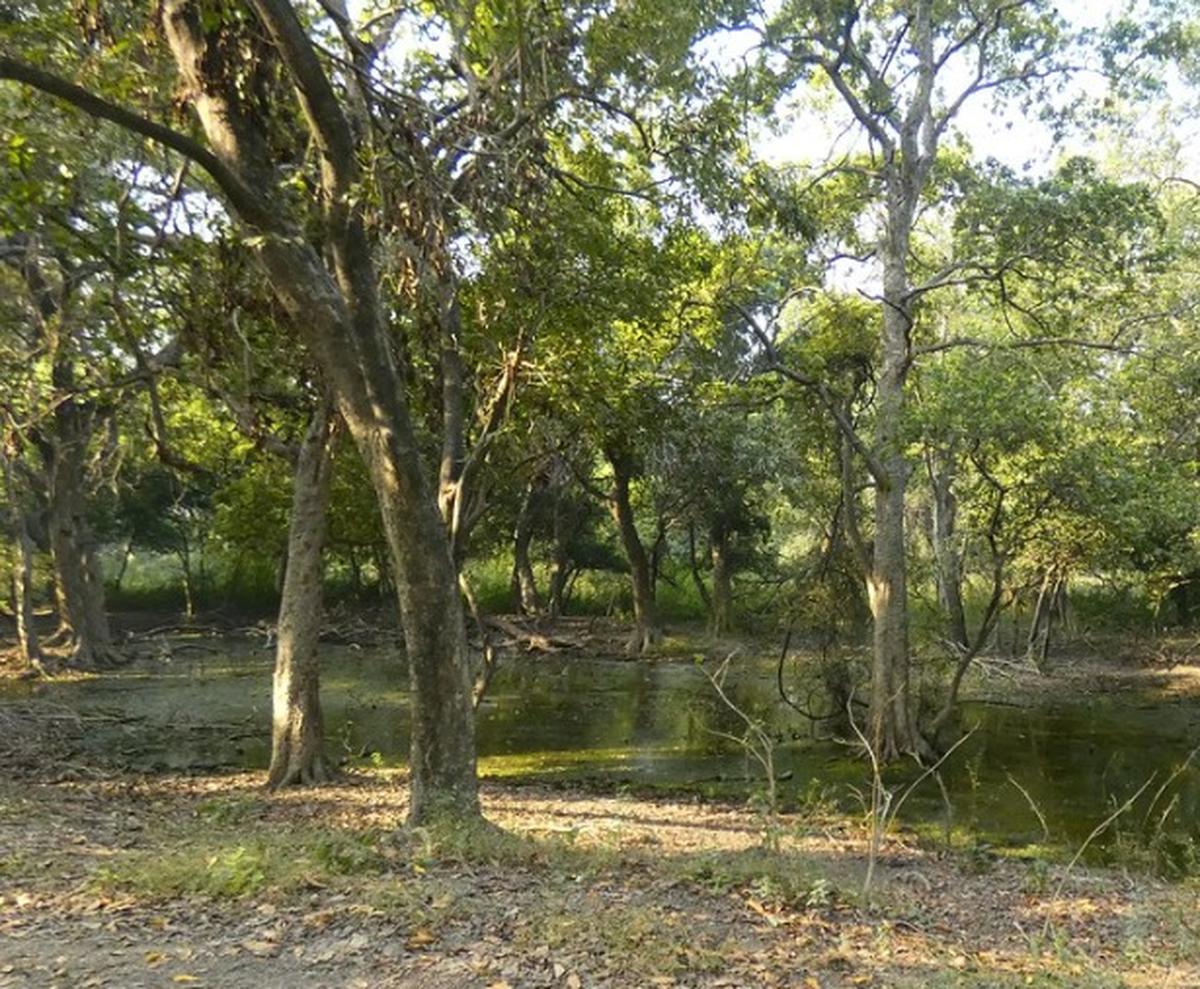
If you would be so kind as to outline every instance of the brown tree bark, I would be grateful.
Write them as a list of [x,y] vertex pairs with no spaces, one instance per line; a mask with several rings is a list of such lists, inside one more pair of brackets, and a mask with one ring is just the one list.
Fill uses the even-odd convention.
[[290,73],[322,165],[321,202],[329,268],[285,206],[277,175],[259,128],[213,63],[225,55],[207,43],[196,6],[188,0],[168,0],[163,7],[164,30],[183,80],[218,160],[217,177],[236,211],[262,234],[256,249],[274,293],[322,369],[340,414],[368,469],[378,502],[389,549],[405,635],[411,703],[411,823],[444,816],[467,820],[479,818],[470,669],[461,598],[447,533],[423,470],[402,377],[395,362],[377,292],[377,278],[354,184],[359,180],[357,154],[347,120],[298,18],[286,0],[255,0],[252,4]]
[[543,609],[530,556],[530,550],[533,534],[533,507],[537,486],[537,482],[530,482],[525,489],[513,534],[513,568],[511,582],[514,598],[521,613],[530,616],[539,616]]
[[36,669],[41,661],[41,651],[34,620],[32,564],[34,548],[27,526],[23,518],[19,521],[16,533],[17,559],[12,578],[18,656],[25,669]]
[[280,606],[273,686],[272,754],[267,783],[272,790],[294,783],[310,784],[323,781],[329,776],[322,752],[323,733],[319,693],[318,645],[322,611],[322,557],[326,534],[333,423],[332,409],[324,402],[314,413],[298,452],[294,471],[292,509],[289,524],[287,563]]
[[874,549],[867,581],[869,600],[874,621],[869,737],[878,758],[885,760],[922,750],[921,739],[913,722],[910,693],[905,509],[909,467],[904,446],[904,419],[906,415],[910,328],[908,254],[919,186],[905,167],[889,170],[885,227],[880,250],[883,267],[883,296],[881,336],[881,362],[876,382],[876,409],[873,448],[875,467]]
[[662,634],[656,611],[653,581],[649,559],[637,530],[630,494],[632,472],[628,457],[618,450],[610,449],[605,452],[613,472],[613,482],[609,498],[610,506],[630,568],[635,624],[635,628],[628,644],[629,651],[640,655],[661,642]]
[[563,510],[564,495],[562,483],[553,483],[551,487],[552,497],[552,562],[547,591],[547,612],[552,617],[558,617],[564,613],[567,586],[572,574],[572,567],[569,548],[572,537],[577,526],[571,513]]
[[64,267],[57,281],[47,273],[37,237],[19,235],[10,246],[19,249],[8,261],[16,267],[32,302],[32,324],[28,336],[48,360],[55,399],[43,421],[28,430],[29,446],[37,449],[42,464],[38,484],[44,491],[61,635],[70,650],[70,664],[88,668],[107,665],[117,660],[106,612],[103,583],[95,553],[94,538],[87,520],[87,488],[92,440],[103,413],[95,401],[82,397],[77,386],[68,303],[82,279],[69,277]]
[[1056,616],[1061,620],[1064,616],[1066,580],[1053,571],[1048,571],[1043,574],[1028,634],[1026,646],[1027,660],[1035,666],[1042,674],[1048,670],[1053,627]]
[[93,425],[93,410],[82,403],[72,400],[60,404],[54,415],[53,434],[44,438],[43,447],[48,456],[47,517],[60,620],[67,633],[72,665],[88,668],[110,665],[116,660],[116,652],[106,610],[104,590],[92,531],[86,517],[87,502],[84,484]]
[[710,627],[713,623],[713,605],[712,596],[702,576],[696,547],[695,522],[689,522],[688,529],[688,537],[689,567],[694,586],[709,617]]
[[732,569],[730,557],[729,536],[725,526],[718,522],[712,526],[710,533],[710,552],[712,567],[712,631],[718,635],[730,632],[733,627],[733,608]]

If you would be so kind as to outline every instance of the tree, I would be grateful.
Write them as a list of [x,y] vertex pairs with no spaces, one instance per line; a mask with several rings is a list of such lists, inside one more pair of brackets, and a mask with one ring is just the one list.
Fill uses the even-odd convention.
[[296,12],[283,0],[263,0],[253,6],[256,19],[271,41],[274,56],[289,75],[307,130],[321,157],[318,212],[323,229],[323,252],[302,235],[306,219],[287,190],[283,164],[264,136],[261,108],[242,99],[239,75],[262,81],[265,65],[232,41],[250,26],[243,18],[205,18],[198,4],[176,0],[162,6],[162,28],[182,82],[212,148],[39,69],[8,58],[0,59],[0,76],[21,81],[166,146],[207,170],[233,211],[253,233],[252,246],[278,300],[322,368],[342,416],[370,471],[389,543],[404,624],[412,700],[411,819],[415,824],[445,813],[467,820],[478,816],[468,655],[454,566],[446,536],[421,467],[404,384],[390,348],[364,216],[364,203],[352,193],[361,178],[354,133],[348,116]]
[[873,424],[869,438],[862,437],[843,413],[837,417],[855,457],[863,463],[874,487],[874,535],[866,577],[874,624],[869,730],[870,745],[881,758],[893,758],[905,752],[922,753],[926,748],[915,721],[910,687],[905,512],[910,465],[905,440],[913,336],[918,324],[920,299],[964,275],[957,265],[917,281],[913,273],[914,233],[927,200],[942,145],[964,104],[983,93],[1027,92],[1036,81],[1064,71],[1060,26],[1049,6],[1035,2],[937,5],[931,0],[901,3],[786,5],[760,29],[771,57],[787,67],[780,73],[771,62],[771,86],[776,92],[823,80],[866,136],[867,154],[834,165],[832,171],[859,175],[878,210],[872,255],[877,260],[879,317]]
[[322,611],[322,556],[327,530],[327,506],[334,426],[333,412],[328,403],[319,403],[296,453],[286,566],[277,629],[276,663],[274,668],[272,751],[267,784],[274,789],[294,782],[320,782],[328,775],[322,751],[323,742],[317,652]]

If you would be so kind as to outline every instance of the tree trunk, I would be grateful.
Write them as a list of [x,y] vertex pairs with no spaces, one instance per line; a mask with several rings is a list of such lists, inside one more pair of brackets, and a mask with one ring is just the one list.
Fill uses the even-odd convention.
[[185,609],[185,616],[189,621],[195,617],[196,611],[195,581],[191,564],[191,553],[190,546],[185,535],[182,545],[177,550],[177,556],[180,562]]
[[292,239],[266,240],[260,255],[276,293],[297,326],[304,328],[307,342],[330,382],[340,413],[368,469],[380,510],[403,627],[409,674],[411,722],[410,758],[411,778],[409,821],[416,826],[436,818],[477,819],[480,815],[477,790],[472,682],[462,603],[448,536],[423,470],[402,383],[379,319],[373,271],[365,244],[352,237],[353,252],[341,254],[341,274],[359,300],[360,313],[347,313],[337,288],[311,248]]
[[121,558],[121,562],[113,581],[114,589],[119,593],[125,577],[129,563],[133,556],[133,538],[131,534],[126,539],[122,549]]
[[574,572],[569,560],[565,555],[561,556],[556,555],[550,575],[547,594],[547,613],[552,617],[559,617],[565,614],[566,600],[566,591],[570,580]]
[[718,635],[730,632],[733,626],[733,609],[732,572],[728,533],[723,525],[718,523],[712,527],[710,535],[710,549],[712,565],[712,631]]
[[522,500],[513,534],[513,567],[511,582],[514,599],[521,613],[530,616],[540,615],[543,610],[530,557],[530,549],[534,528],[533,506],[537,484],[531,482],[527,486]]
[[953,489],[953,473],[947,455],[926,451],[926,461],[933,497],[931,535],[939,600],[947,619],[951,641],[962,651],[971,647],[962,595],[962,561],[955,542],[957,502]]
[[1052,573],[1047,571],[1041,582],[1029,630],[1026,647],[1027,660],[1031,663],[1042,673],[1047,672],[1051,640],[1052,627],[1056,614],[1056,607],[1064,582]]
[[656,598],[658,586],[667,549],[666,536],[666,520],[660,515],[657,521],[655,536],[649,555],[651,591],[652,597]]
[[22,664],[27,669],[35,669],[40,661],[41,653],[34,622],[33,595],[34,591],[32,570],[34,546],[24,514],[19,508],[14,506],[17,559],[12,577],[14,613],[15,617],[18,654]]
[[565,592],[572,570],[569,549],[570,535],[567,523],[563,516],[561,486],[555,485],[553,491],[553,506],[552,529],[553,557],[547,593],[547,609],[550,616],[555,619],[564,613],[565,603]]
[[694,522],[689,522],[688,529],[688,551],[689,567],[693,582],[698,594],[709,617],[710,625],[714,624],[714,609],[712,597],[701,574],[696,548],[695,527]]
[[635,629],[628,646],[630,653],[641,654],[661,642],[662,634],[657,617],[650,563],[637,530],[630,495],[631,472],[626,458],[617,452],[607,452],[613,472],[613,485],[610,497],[610,505],[630,567],[635,623]]
[[461,319],[455,280],[444,271],[438,280],[438,329],[440,340],[440,363],[442,406],[442,444],[437,497],[439,512],[448,531],[453,554],[457,561],[461,561],[465,552],[464,540],[460,540],[463,515],[463,471],[466,458],[466,398],[465,371],[460,351]]
[[323,731],[319,698],[318,643],[322,613],[322,556],[327,527],[327,510],[333,426],[332,410],[324,401],[313,415],[297,456],[293,485],[292,511],[289,524],[287,564],[280,605],[273,686],[272,754],[267,785],[273,789],[296,783],[309,784],[323,781],[328,775],[322,752]]
[[24,669],[30,671],[37,669],[41,659],[41,652],[34,621],[33,557],[35,549],[25,500],[17,489],[15,473],[7,456],[0,449],[0,461],[3,465],[6,492],[9,504],[11,528],[16,551],[16,557],[11,577],[12,602],[15,621],[18,656]]
[[92,431],[90,412],[69,400],[55,410],[55,435],[49,467],[48,520],[60,619],[67,629],[72,664],[87,668],[108,665],[115,660],[115,650],[106,612],[104,590],[91,531],[86,518],[86,496],[82,486],[86,475],[88,449]]
[[322,224],[328,268],[278,193],[280,178],[260,128],[220,70],[221,51],[205,37],[197,9],[186,0],[168,0],[162,5],[164,31],[214,152],[233,173],[224,186],[234,208],[263,235],[254,245],[275,296],[317,361],[371,478],[386,536],[404,631],[409,673],[411,718],[409,822],[417,826],[442,817],[464,822],[479,819],[472,682],[461,597],[450,542],[422,464],[405,389],[379,299],[377,277],[355,187],[359,179],[356,149],[336,96],[300,22],[289,5],[275,0],[254,0],[251,4],[291,73],[306,120],[321,155]]
[[910,698],[905,517],[908,465],[905,453],[904,425],[908,360],[908,336],[911,326],[906,297],[908,292],[907,257],[914,202],[898,176],[889,183],[886,229],[881,248],[884,271],[884,303],[882,307],[882,360],[876,384],[876,417],[873,450],[877,463],[875,475],[875,543],[868,589],[874,624],[869,736],[878,758],[886,761],[922,748],[912,718]]
[[33,546],[27,531],[23,527],[17,534],[18,560],[13,577],[14,607],[18,653],[23,666],[33,669],[40,660],[41,653],[34,621],[32,568]]

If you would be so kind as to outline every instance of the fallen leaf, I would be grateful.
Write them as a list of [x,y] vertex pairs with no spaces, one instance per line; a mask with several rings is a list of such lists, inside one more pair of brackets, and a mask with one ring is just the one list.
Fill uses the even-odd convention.
[[275,954],[278,949],[278,944],[271,942],[251,939],[247,939],[241,943],[244,948],[259,957],[267,957]]
[[411,933],[407,941],[408,947],[424,947],[436,942],[437,938],[431,931],[426,928],[418,928]]

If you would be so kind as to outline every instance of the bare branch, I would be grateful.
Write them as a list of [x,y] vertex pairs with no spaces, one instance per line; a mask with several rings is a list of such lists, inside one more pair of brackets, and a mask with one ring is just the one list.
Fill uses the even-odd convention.
[[1127,355],[1135,353],[1137,349],[1135,345],[1073,337],[1052,337],[995,341],[966,337],[956,337],[934,344],[913,348],[911,356],[916,357],[963,347],[969,347],[990,350],[1008,350],[1038,348],[1069,347],[1107,351]]

